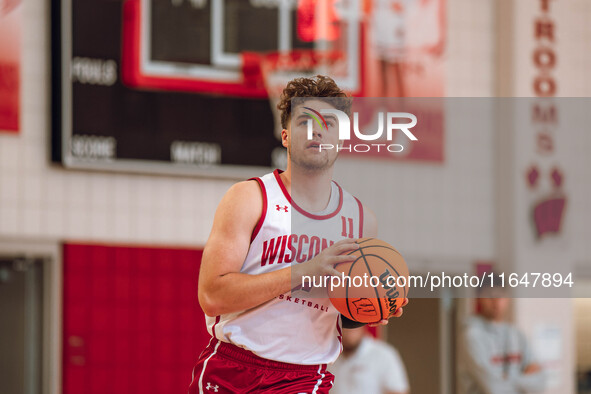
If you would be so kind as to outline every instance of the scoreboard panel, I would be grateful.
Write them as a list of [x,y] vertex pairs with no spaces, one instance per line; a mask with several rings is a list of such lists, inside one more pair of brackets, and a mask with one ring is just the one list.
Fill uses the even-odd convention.
[[[274,120],[268,99],[254,88],[251,95],[237,95],[214,86],[204,90],[175,88],[174,84],[162,87],[136,84],[126,78],[126,70],[133,66],[135,50],[140,43],[131,32],[136,26],[136,6],[149,4],[151,19],[149,41],[151,66],[187,70],[193,74],[199,65],[206,75],[240,75],[235,63],[243,50],[265,50],[278,44],[267,28],[280,20],[277,10],[267,4],[262,6],[255,1],[145,0],[110,1],[98,0],[52,0],[53,141],[52,158],[69,168],[93,169],[240,178],[285,165],[285,152],[274,132]],[[220,43],[214,43],[211,19],[215,16],[214,4],[224,5],[226,25]],[[304,48],[313,44],[298,39],[296,34],[292,46]],[[170,80],[176,77],[164,74]]]

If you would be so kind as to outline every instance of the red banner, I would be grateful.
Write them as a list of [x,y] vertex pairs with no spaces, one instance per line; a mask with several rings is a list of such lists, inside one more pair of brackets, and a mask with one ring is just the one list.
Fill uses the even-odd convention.
[[21,0],[0,0],[0,37],[3,37],[0,41],[0,131],[18,132],[19,128],[20,67],[21,23],[21,17],[22,11]]

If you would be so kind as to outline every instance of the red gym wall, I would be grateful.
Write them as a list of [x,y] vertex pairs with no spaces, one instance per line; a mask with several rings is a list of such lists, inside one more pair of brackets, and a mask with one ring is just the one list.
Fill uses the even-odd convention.
[[67,394],[91,393],[185,393],[191,380],[191,370],[199,354],[210,339],[205,327],[204,316],[197,299],[197,283],[202,251],[196,250],[73,244],[66,244],[64,248],[63,339],[63,392]]

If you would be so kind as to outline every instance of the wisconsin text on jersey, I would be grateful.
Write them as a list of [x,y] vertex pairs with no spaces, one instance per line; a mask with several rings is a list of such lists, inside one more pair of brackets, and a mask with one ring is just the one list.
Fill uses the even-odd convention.
[[[268,264],[292,263],[293,262],[302,263],[314,257],[328,247],[334,244],[334,241],[318,236],[313,236],[292,234],[290,235],[283,235],[263,242],[263,250],[261,258],[261,266]],[[288,245],[290,249],[286,252]]]

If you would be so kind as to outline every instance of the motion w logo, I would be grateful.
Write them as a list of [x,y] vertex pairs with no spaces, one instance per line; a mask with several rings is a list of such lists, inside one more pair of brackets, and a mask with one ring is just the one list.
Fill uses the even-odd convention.
[[374,305],[373,304],[369,299],[365,298],[360,298],[352,302],[356,308],[357,309],[357,313],[361,315],[372,316],[377,315],[377,312]]

